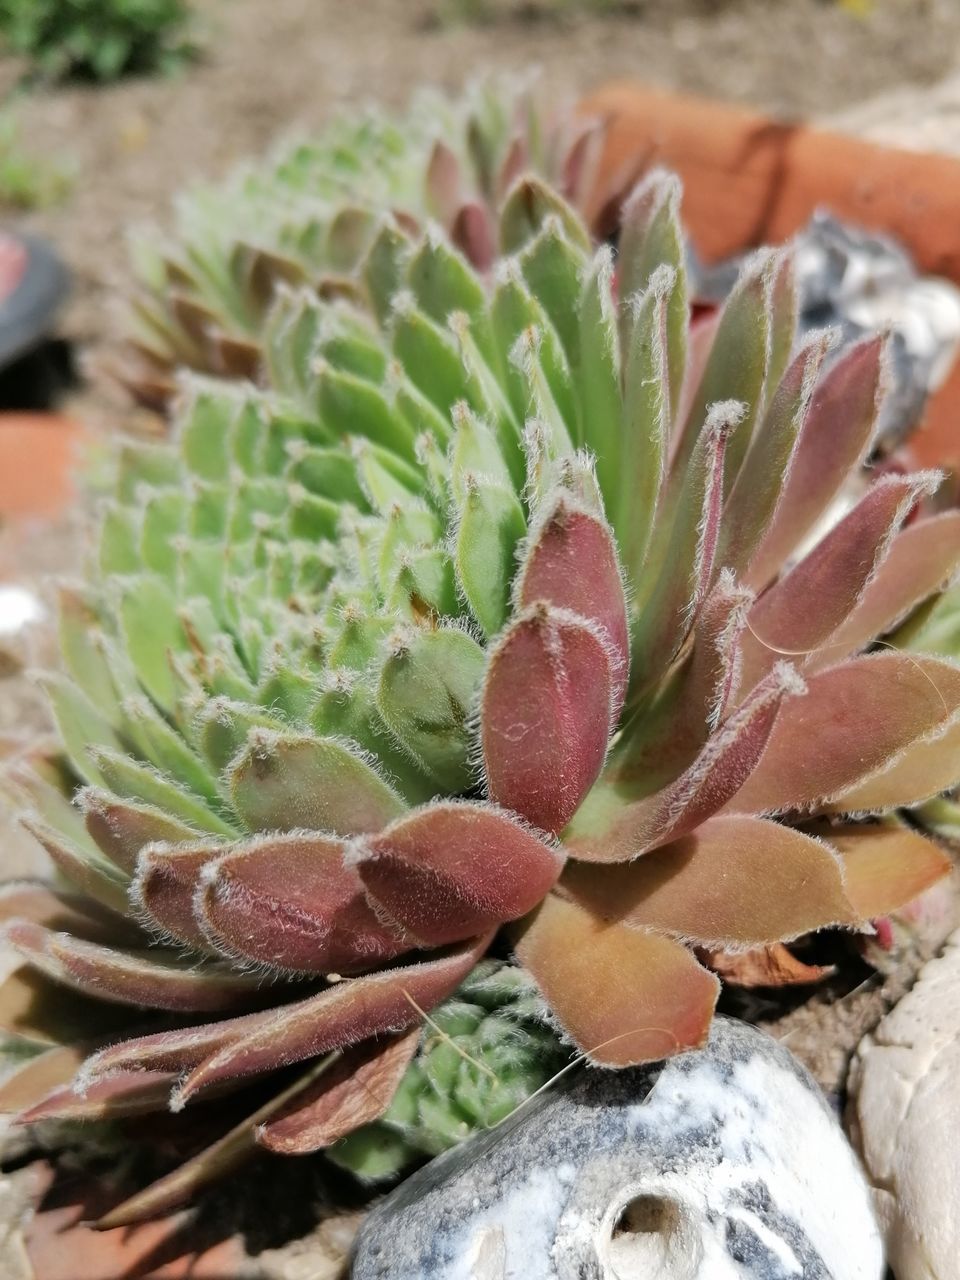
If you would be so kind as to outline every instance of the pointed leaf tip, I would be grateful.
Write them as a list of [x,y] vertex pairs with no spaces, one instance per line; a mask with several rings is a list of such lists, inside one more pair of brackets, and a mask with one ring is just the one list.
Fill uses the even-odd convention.
[[629,644],[626,604],[615,542],[611,530],[600,517],[578,508],[562,491],[546,509],[538,525],[532,530],[518,578],[517,599],[520,608],[527,608],[541,601],[590,620],[598,626],[608,642],[615,687],[614,717],[618,717],[625,693],[629,663]]

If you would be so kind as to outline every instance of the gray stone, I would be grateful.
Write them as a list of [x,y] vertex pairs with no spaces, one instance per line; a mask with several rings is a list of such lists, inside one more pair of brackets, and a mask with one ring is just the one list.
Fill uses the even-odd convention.
[[581,1068],[518,1111],[496,1130],[440,1157],[401,1186],[369,1215],[357,1239],[351,1280],[880,1280],[885,1265],[867,1186],[842,1131],[815,1083],[785,1049],[759,1030],[718,1017],[705,1050],[687,1053],[652,1068],[613,1072]]

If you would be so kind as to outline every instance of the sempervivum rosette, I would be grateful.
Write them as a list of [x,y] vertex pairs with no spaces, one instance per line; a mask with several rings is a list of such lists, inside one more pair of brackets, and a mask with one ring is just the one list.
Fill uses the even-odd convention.
[[[499,213],[497,262],[480,274],[435,226],[397,249],[379,309],[290,290],[277,299],[265,339],[277,392],[193,384],[169,443],[123,449],[89,584],[63,594],[63,674],[48,679],[69,774],[16,771],[37,812],[29,822],[78,892],[22,887],[8,895],[6,937],[38,972],[104,1012],[104,1039],[72,1078],[79,1049],[51,1050],[15,1081],[28,1118],[183,1107],[252,1084],[278,1083],[241,1132],[276,1150],[314,1151],[384,1112],[416,1052],[423,1014],[449,998],[491,946],[514,946],[565,1041],[611,1068],[658,1058],[703,1041],[720,983],[698,957],[775,947],[826,925],[853,929],[914,896],[946,872],[946,857],[918,831],[868,818],[921,802],[956,783],[960,670],[949,659],[901,653],[875,642],[942,589],[960,558],[957,513],[914,518],[937,475],[882,476],[812,550],[797,550],[869,447],[883,381],[883,341],[871,339],[837,354],[823,333],[796,344],[790,253],[761,253],[748,264],[714,328],[689,330],[676,182],[655,174],[625,207],[617,271],[558,192],[529,175],[515,181]],[[124,1222],[174,1203],[226,1162],[219,1147],[116,1211]],[[129,1037],[117,1039],[117,1009],[129,1009]]]

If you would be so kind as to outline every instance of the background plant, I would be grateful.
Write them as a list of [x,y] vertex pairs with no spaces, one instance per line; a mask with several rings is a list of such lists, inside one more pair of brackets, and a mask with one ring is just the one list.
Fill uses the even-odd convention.
[[56,78],[74,76],[108,82],[124,74],[169,70],[195,51],[189,39],[190,11],[187,0],[0,0],[0,36],[8,49],[27,58],[33,70],[44,76]]
[[0,204],[9,208],[27,210],[47,207],[61,202],[69,193],[74,177],[73,167],[63,158],[39,155],[25,145],[22,139],[20,121],[16,110],[11,107],[0,112]]

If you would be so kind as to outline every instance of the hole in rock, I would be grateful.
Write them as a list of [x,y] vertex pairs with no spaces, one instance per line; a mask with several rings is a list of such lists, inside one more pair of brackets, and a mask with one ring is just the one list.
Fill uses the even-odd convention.
[[604,1252],[611,1280],[692,1280],[697,1270],[700,1255],[698,1233],[686,1207],[677,1200],[665,1194],[645,1192],[636,1195],[623,1206],[613,1221],[609,1241]]

